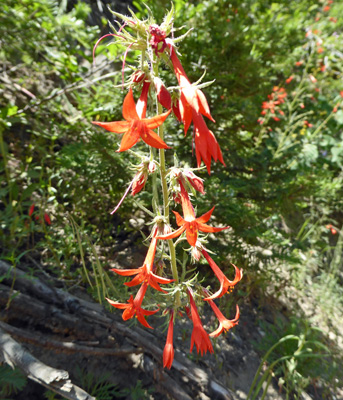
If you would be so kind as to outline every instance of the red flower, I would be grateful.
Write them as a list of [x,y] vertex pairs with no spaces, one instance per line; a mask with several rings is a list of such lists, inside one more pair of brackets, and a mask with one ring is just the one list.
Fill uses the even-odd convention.
[[147,103],[148,99],[148,95],[150,84],[150,82],[148,81],[144,81],[142,88],[142,91],[139,100],[137,101],[136,108],[137,114],[139,118],[145,118],[146,116]]
[[195,138],[195,146],[197,162],[197,166],[200,168],[201,160],[203,160],[207,168],[208,173],[211,174],[211,161],[212,157],[215,161],[219,160],[225,167],[225,164],[220,147],[212,131],[208,129],[208,128],[201,114],[196,112],[195,110],[192,110]]
[[166,36],[166,33],[156,24],[154,24],[149,26],[149,32],[151,35],[151,39],[149,43],[155,52],[156,56],[159,53],[163,53],[167,45],[165,40]]
[[120,309],[124,309],[122,316],[123,320],[125,321],[132,318],[136,315],[137,319],[145,327],[153,329],[148,323],[144,317],[145,316],[149,316],[155,314],[159,310],[151,311],[145,310],[141,308],[141,305],[145,295],[148,285],[146,282],[141,287],[137,293],[135,298],[131,295],[129,301],[128,299],[128,304],[115,302],[107,298],[105,299],[114,307]]
[[174,317],[174,310],[170,311],[170,319],[169,323],[168,330],[167,338],[163,353],[163,367],[166,368],[170,369],[172,365],[174,357],[173,337]]
[[179,106],[181,118],[184,125],[184,130],[186,134],[192,121],[194,126],[197,163],[199,168],[202,159],[207,167],[209,175],[210,174],[211,162],[212,157],[215,161],[219,160],[224,165],[225,165],[219,145],[212,132],[208,128],[202,116],[203,115],[215,122],[210,113],[210,110],[205,96],[202,91],[193,86],[189,80],[178,58],[171,42],[168,41],[170,52],[170,56],[180,88],[181,96],[180,94]]
[[30,207],[28,215],[31,217],[34,211],[35,206],[34,202]]
[[213,350],[212,344],[207,333],[204,329],[201,322],[193,297],[189,289],[188,292],[190,301],[191,311],[191,317],[193,324],[193,329],[191,339],[191,343],[190,352],[192,352],[194,344],[196,345],[197,353],[201,352],[202,357],[203,353],[208,351],[211,353],[215,352]]
[[194,210],[189,198],[188,194],[185,189],[182,183],[180,181],[181,193],[181,201],[183,210],[184,218],[181,217],[179,213],[173,211],[176,217],[176,224],[181,227],[173,232],[169,234],[157,237],[159,239],[163,239],[163,240],[176,238],[182,234],[186,229],[186,235],[188,243],[192,246],[195,246],[198,236],[198,231],[206,232],[210,232],[212,233],[221,231],[229,228],[230,227],[217,228],[208,226],[205,222],[209,220],[215,207],[214,207],[209,211],[198,218],[195,217]]
[[234,319],[230,320],[226,319],[214,302],[212,300],[208,300],[213,310],[219,321],[219,325],[218,329],[213,332],[208,336],[212,337],[216,337],[220,335],[223,331],[226,332],[236,325],[238,324],[238,322],[240,315],[239,308],[237,304],[236,307],[236,315]]
[[292,76],[291,76],[287,79],[286,79],[285,83],[288,84],[292,81],[294,77]]
[[223,296],[228,290],[233,288],[242,278],[242,270],[241,270],[233,264],[232,264],[235,269],[235,277],[233,281],[230,281],[212,259],[208,254],[204,248],[201,251],[203,255],[208,262],[214,273],[218,279],[220,283],[220,289],[210,297],[203,299],[207,301]]
[[160,104],[164,107],[169,110],[171,107],[171,96],[169,92],[164,85],[162,81],[159,77],[154,77],[154,83],[156,90],[158,100]]
[[131,87],[124,100],[123,109],[123,116],[126,121],[102,122],[93,121],[92,123],[102,127],[111,132],[119,133],[124,133],[120,147],[119,152],[126,151],[132,147],[141,139],[150,146],[161,149],[161,148],[165,149],[169,148],[165,142],[154,132],[151,130],[156,128],[162,124],[170,113],[171,110],[160,115],[150,118],[140,118],[136,110],[133,95]]
[[46,213],[44,213],[44,219],[47,225],[51,225],[51,220],[48,214]]
[[187,179],[192,186],[195,190],[200,192],[201,194],[205,194],[203,180],[197,176],[190,170],[184,170],[183,173],[187,178]]
[[125,283],[125,285],[131,287],[139,284],[143,282],[157,290],[162,292],[166,292],[158,285],[161,284],[167,284],[172,282],[175,280],[160,277],[156,275],[152,272],[157,243],[157,238],[153,237],[150,245],[144,262],[142,267],[135,269],[110,269],[120,275],[125,276],[129,276],[136,275],[131,282]]

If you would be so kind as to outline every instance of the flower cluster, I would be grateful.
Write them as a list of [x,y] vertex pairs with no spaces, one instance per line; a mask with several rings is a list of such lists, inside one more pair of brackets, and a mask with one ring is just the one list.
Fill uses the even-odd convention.
[[[261,115],[271,117],[276,121],[280,121],[280,118],[276,114],[276,110],[283,117],[284,113],[282,109],[280,109],[280,105],[285,102],[285,98],[287,97],[287,93],[285,88],[276,86],[273,89],[272,93],[268,95],[268,101],[264,101],[262,104],[262,110]],[[265,121],[262,117],[257,121],[261,124]],[[288,77],[289,83],[292,81]]]
[[[128,92],[124,99],[122,112],[124,120],[109,122],[94,121],[93,124],[122,136],[118,152],[129,151],[140,159],[140,163],[133,168],[135,173],[121,200],[111,214],[115,213],[129,191],[134,196],[144,189],[149,177],[152,176],[153,196],[152,205],[153,213],[149,211],[149,215],[153,215],[150,243],[142,266],[128,269],[115,268],[111,270],[119,275],[133,278],[124,284],[128,287],[140,286],[135,296],[131,295],[126,303],[107,299],[112,306],[123,310],[122,319],[127,320],[135,317],[146,328],[152,328],[146,318],[162,310],[162,314],[169,316],[167,339],[163,354],[163,367],[171,368],[174,357],[173,334],[175,319],[185,312],[193,324],[190,352],[195,346],[198,353],[214,352],[210,337],[216,337],[237,325],[239,318],[239,309],[237,305],[235,319],[229,320],[221,313],[214,300],[231,292],[233,288],[242,278],[242,271],[232,263],[233,279],[229,279],[210,256],[204,245],[207,234],[212,234],[229,229],[229,226],[214,227],[208,223],[214,211],[215,207],[198,217],[192,202],[196,193],[205,194],[203,179],[194,174],[203,161],[210,175],[212,159],[225,165],[221,149],[213,133],[208,127],[205,119],[214,122],[206,97],[201,89],[208,84],[192,84],[186,74],[178,55],[176,45],[183,37],[173,38],[173,8],[167,15],[160,27],[154,20],[140,21],[133,12],[130,18],[114,12],[112,13],[125,22],[113,33],[103,37],[114,36],[117,42],[125,45],[124,65],[128,49],[141,50],[139,69],[132,66],[133,72],[124,86],[128,87]],[[172,151],[172,145],[164,137],[164,123],[171,113],[183,124],[185,136],[192,123],[197,169],[191,169],[178,163],[170,168],[166,168],[165,151]],[[181,263],[179,253],[184,250],[175,247],[182,240],[187,241],[190,247],[187,251],[195,262],[202,260],[208,264],[219,282],[219,289],[213,293],[197,281],[197,275],[187,279],[187,265],[183,265],[183,273],[180,278],[178,268]],[[219,327],[209,335],[204,329],[198,309],[200,303],[209,305],[218,319]],[[162,59],[170,68],[177,81],[178,85],[171,88],[159,77],[159,66]],[[163,204],[158,204],[156,172],[160,173],[163,198]],[[175,216],[177,229],[171,230],[169,209],[173,204],[181,210],[172,210]],[[150,99],[157,104],[156,115],[147,117],[148,103]],[[130,150],[140,142],[144,142],[148,146],[136,146],[148,150],[148,156]],[[164,268],[165,260],[170,261],[170,273]],[[283,97],[280,89],[277,94],[279,103]],[[135,103],[134,92],[140,93],[138,99]],[[159,300],[153,305],[151,298]],[[166,253],[166,243],[170,249]],[[159,150],[157,159],[155,149]]]

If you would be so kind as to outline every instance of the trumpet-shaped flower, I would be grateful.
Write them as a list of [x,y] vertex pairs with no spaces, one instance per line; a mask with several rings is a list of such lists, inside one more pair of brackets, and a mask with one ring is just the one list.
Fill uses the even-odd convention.
[[144,298],[148,285],[147,283],[144,283],[136,294],[135,298],[131,295],[129,301],[128,299],[128,304],[115,302],[107,298],[105,299],[114,307],[120,309],[124,309],[122,316],[123,320],[125,321],[132,318],[136,316],[139,322],[144,326],[148,328],[153,329],[148,323],[145,318],[145,316],[149,316],[155,314],[159,309],[152,311],[145,310],[141,308],[142,302]]
[[165,149],[169,148],[165,142],[152,130],[160,126],[171,112],[171,110],[151,118],[141,118],[136,111],[136,107],[133,96],[131,87],[124,100],[123,109],[123,116],[126,121],[102,122],[92,121],[93,124],[100,126],[109,131],[120,134],[124,133],[119,150],[119,152],[125,151],[131,148],[138,142],[140,138],[147,144],[152,147],[160,149]]
[[166,292],[158,284],[167,284],[173,282],[173,279],[169,279],[158,276],[153,273],[153,266],[156,249],[157,243],[157,238],[153,237],[150,245],[144,262],[142,267],[135,269],[110,269],[120,275],[125,276],[129,276],[136,275],[131,282],[124,283],[125,285],[131,287],[142,283],[143,282],[157,290],[162,292]]
[[198,231],[210,233],[218,232],[230,228],[228,227],[218,228],[209,226],[206,223],[210,218],[212,214],[215,207],[214,207],[206,213],[196,219],[195,215],[194,210],[189,198],[188,194],[180,180],[181,194],[180,192],[183,211],[184,217],[183,219],[180,214],[174,211],[173,212],[176,217],[176,223],[180,228],[173,232],[169,234],[157,237],[159,239],[172,239],[180,236],[185,230],[188,243],[192,246],[195,246],[198,236]]
[[209,302],[214,312],[218,319],[219,323],[219,327],[213,332],[208,335],[211,337],[215,337],[219,336],[222,332],[226,332],[238,324],[238,322],[240,315],[239,308],[237,304],[236,307],[236,315],[234,319],[232,320],[227,319],[221,312],[214,302],[212,301],[214,300],[209,300]]
[[173,337],[174,317],[174,310],[170,311],[170,319],[168,329],[167,338],[163,353],[163,367],[166,368],[170,369],[172,365],[174,357]]
[[198,354],[200,351],[202,356],[208,351],[211,353],[215,352],[213,350],[212,344],[207,333],[204,329],[201,322],[194,299],[190,291],[188,291],[190,301],[191,313],[191,317],[193,324],[193,329],[191,339],[191,343],[190,352],[192,352],[195,343]]
[[233,288],[242,278],[242,270],[241,270],[233,264],[232,264],[235,269],[235,277],[233,281],[230,281],[216,264],[206,251],[205,249],[202,249],[201,252],[209,264],[220,283],[220,289],[210,297],[203,299],[207,301],[217,298],[222,297],[228,290]]
[[202,116],[203,115],[215,122],[212,116],[205,96],[202,91],[191,84],[176,54],[171,41],[167,40],[170,51],[170,56],[176,76],[180,86],[180,95],[179,106],[181,118],[184,125],[184,130],[186,134],[192,121],[194,126],[197,163],[199,168],[202,159],[207,167],[207,169],[210,175],[211,163],[211,159],[218,160],[224,165],[225,165],[219,145],[212,132],[208,128]]

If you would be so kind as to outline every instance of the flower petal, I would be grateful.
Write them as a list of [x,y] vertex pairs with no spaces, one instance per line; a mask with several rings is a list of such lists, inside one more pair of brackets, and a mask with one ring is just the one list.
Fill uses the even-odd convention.
[[166,239],[171,239],[175,238],[179,236],[183,233],[186,228],[186,226],[184,225],[175,231],[169,234],[156,237],[157,239],[168,240]]
[[139,131],[130,127],[130,128],[123,136],[119,150],[116,151],[118,152],[122,152],[127,150],[134,146],[138,141],[140,137]]
[[169,149],[170,147],[153,131],[149,129],[148,131],[144,132],[141,136],[142,140],[147,144],[152,147],[160,149]]
[[221,227],[223,228],[217,227],[212,227],[206,224],[199,223],[201,224],[198,225],[198,229],[203,232],[206,232],[213,233],[228,229],[231,227]]
[[112,271],[122,276],[129,276],[137,274],[140,272],[141,268],[135,269],[118,269],[114,268],[109,270]]
[[138,120],[139,118],[138,113],[137,115],[136,107],[133,96],[132,90],[130,87],[130,89],[124,100],[123,107],[123,116],[127,121]]
[[185,224],[186,222],[181,216],[178,212],[172,210],[172,211],[174,214],[176,218],[176,222],[178,226],[181,226]]
[[146,126],[150,129],[154,129],[158,127],[163,124],[163,123],[168,116],[172,110],[171,109],[166,112],[151,118],[143,118],[141,121],[145,123]]
[[108,131],[120,134],[125,132],[129,129],[130,125],[127,121],[120,121],[108,122],[104,122],[92,121],[92,124],[97,125],[107,130]]
[[199,223],[203,223],[208,222],[208,221],[210,218],[215,208],[215,206],[213,206],[213,208],[201,216],[195,219]]

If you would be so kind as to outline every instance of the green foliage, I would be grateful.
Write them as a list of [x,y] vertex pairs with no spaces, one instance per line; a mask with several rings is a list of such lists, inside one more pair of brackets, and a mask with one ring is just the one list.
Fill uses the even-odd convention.
[[25,386],[27,382],[26,377],[22,374],[20,370],[16,369],[13,369],[7,365],[0,365],[0,395],[3,400],[10,400],[9,397],[17,393],[22,390]]
[[88,393],[92,396],[96,397],[97,400],[111,400],[114,398],[121,397],[118,389],[117,385],[110,383],[111,374],[109,373],[105,374],[100,377],[96,377],[91,373],[81,369],[77,369],[76,378],[78,381],[80,386]]
[[[316,381],[320,387],[324,387],[323,396],[328,399],[330,393],[326,386],[328,381],[340,374],[338,365],[340,361],[337,358],[334,362],[330,356],[331,350],[328,343],[324,344],[325,342],[323,334],[320,329],[316,329],[310,326],[306,321],[293,317],[289,323],[286,323],[280,319],[273,325],[262,323],[261,326],[267,334],[262,343],[258,345],[259,350],[265,354],[257,371],[248,396],[249,400],[256,399],[264,383],[266,382],[261,399],[265,397],[272,377],[277,377],[279,386],[281,391],[285,390],[287,398],[301,398],[303,391],[312,383]],[[267,361],[269,367],[263,367]],[[264,373],[260,376],[262,369],[264,368]]]
[[[120,198],[122,189],[129,179],[124,162],[114,151],[112,137],[97,133],[91,126],[90,119],[96,119],[98,112],[112,117],[116,112],[119,119],[121,93],[112,89],[113,79],[120,79],[120,71],[105,72],[115,64],[103,58],[92,68],[92,48],[99,34],[98,28],[86,26],[85,21],[90,9],[80,1],[68,14],[58,1],[43,0],[38,2],[12,0],[7,2],[0,17],[0,32],[2,44],[0,55],[3,78],[0,83],[0,90],[5,94],[0,101],[0,211],[0,245],[3,257],[16,262],[28,249],[43,252],[47,264],[58,268],[60,275],[70,278],[79,251],[77,243],[72,244],[68,238],[72,233],[64,215],[71,213],[79,225],[84,225],[93,242],[102,237],[110,244],[120,229],[120,222],[103,224],[103,217]],[[49,214],[52,224],[47,225],[44,215]],[[28,216],[31,204],[35,205],[34,214]],[[117,186],[113,188],[113,183],[118,176]],[[130,209],[124,204],[123,211]]]

